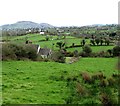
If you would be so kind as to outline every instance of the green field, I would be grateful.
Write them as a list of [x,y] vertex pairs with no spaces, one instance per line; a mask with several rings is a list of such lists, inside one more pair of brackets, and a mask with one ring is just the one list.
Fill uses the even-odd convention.
[[[107,51],[109,49],[111,49],[115,46],[91,46],[92,51],[94,52]],[[67,51],[71,51],[71,52],[75,50],[78,50],[79,52],[82,51],[82,47],[76,47],[72,48],[68,48]]]
[[[27,34],[29,35],[20,36],[16,36],[5,38],[7,37],[3,37],[3,39],[8,39],[12,42],[23,43],[25,43],[26,39],[29,40],[31,40],[33,44],[38,44],[42,47],[45,47],[50,48],[56,50],[60,49],[57,47],[56,48],[56,43],[61,41],[66,42],[66,46],[72,46],[73,42],[75,45],[80,45],[80,43],[82,39],[80,38],[73,37],[71,36],[67,36],[66,39],[61,39],[57,40],[58,36],[53,36],[52,39],[54,40],[51,40],[51,37],[49,41],[40,41],[42,40],[46,40],[46,36],[38,34]],[[108,46],[91,46],[93,52],[105,51],[109,49],[111,49],[115,46],[111,46],[112,45]],[[69,51],[73,52],[74,50],[78,50],[80,52],[82,49],[82,47],[76,47],[72,48],[68,48],[67,51]],[[86,44],[90,44],[90,40],[88,39],[86,39]],[[54,47],[53,45],[54,42]]]
[[[108,78],[112,75],[114,74],[118,74],[117,66],[118,60],[118,58],[87,58],[79,57],[81,58],[77,61],[71,64],[69,64],[71,57],[67,57],[66,59],[66,63],[60,63],[54,62],[48,61],[50,62],[32,61],[28,60],[20,61],[12,60],[6,61],[2,61],[2,90],[3,104],[66,104],[66,99],[68,99],[70,95],[70,90],[68,86],[67,87],[68,82],[66,82],[69,77],[79,76],[80,81],[82,81],[82,77],[78,75],[82,72],[87,72],[91,74],[89,75],[92,75],[100,71]],[[66,47],[70,46],[74,43],[76,45],[80,45],[82,38],[73,37],[71,36],[67,36],[66,39],[58,39],[58,36],[54,36],[50,37],[50,40],[46,41],[46,36],[38,34],[30,34],[22,36],[17,36],[3,37],[4,40],[8,40],[11,42],[19,43],[20,44],[25,43],[26,40],[31,40],[33,44],[38,44],[42,47],[45,47],[50,48],[53,50],[57,50],[60,48],[56,47],[56,43],[61,41],[66,42]],[[111,45],[109,46],[90,46],[93,52],[107,51],[108,49],[112,49],[115,45]],[[67,51],[73,52],[74,50],[78,50],[78,52],[82,51],[82,47],[75,47],[73,48],[67,48]],[[92,98],[88,98],[84,97],[86,98],[80,99],[80,104],[85,103],[91,103],[88,101]],[[86,38],[86,44],[90,44],[90,40]],[[97,97],[97,103],[100,103],[100,101]],[[116,97],[117,95],[116,90],[114,94]],[[91,85],[83,84],[87,87]],[[112,92],[114,91],[112,87]]]
[[69,64],[65,63],[65,64],[53,62],[43,62],[23,61],[3,61],[2,64],[2,79],[3,83],[2,88],[3,89],[2,93],[3,99],[3,103],[18,104],[65,104],[65,100],[68,95],[69,95],[68,90],[66,86],[66,82],[65,81],[57,80],[56,78],[60,77],[62,75],[68,76],[75,75],[79,74],[80,72],[87,71],[91,73],[91,74],[101,71],[108,77],[114,73],[117,73],[117,65],[118,59],[116,58],[80,58],[80,60],[79,61],[72,64]]

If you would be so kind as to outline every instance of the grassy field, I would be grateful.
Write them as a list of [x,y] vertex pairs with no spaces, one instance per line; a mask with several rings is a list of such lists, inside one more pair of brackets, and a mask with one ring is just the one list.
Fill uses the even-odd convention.
[[117,73],[117,69],[116,67],[118,59],[116,58],[80,58],[80,60],[79,61],[72,64],[66,64],[51,62],[43,62],[23,61],[3,61],[2,64],[2,74],[3,86],[2,84],[3,90],[3,103],[20,104],[29,104],[33,103],[33,104],[37,103],[42,104],[64,104],[66,98],[69,94],[68,95],[68,90],[66,86],[66,82],[64,81],[57,80],[57,77],[61,76],[59,75],[64,75],[69,76],[78,74],[83,71],[87,71],[91,73],[95,73],[99,71],[101,71],[107,76],[109,76],[113,74],[113,73]]
[[[109,49],[111,49],[115,46],[91,46],[92,51],[94,52],[107,51]],[[71,52],[75,50],[78,50],[79,52],[82,51],[82,47],[76,47],[72,48],[68,48],[67,51],[71,51]]]
[[[56,43],[61,41],[66,42],[66,46],[70,46],[74,43],[76,45],[80,45],[80,43],[82,39],[80,38],[73,37],[71,36],[67,36],[66,39],[63,39],[57,40],[58,36],[53,36],[52,39],[54,40],[51,40],[51,37],[49,41],[40,41],[42,40],[46,40],[46,36],[38,34],[27,34],[29,35],[19,36],[15,36],[6,38],[7,40],[8,38],[11,42],[24,43],[25,43],[26,39],[29,40],[30,40],[34,43],[32,44],[38,44],[42,47],[45,47],[50,48],[56,50],[60,49],[57,47],[56,48]],[[91,47],[93,51],[94,52],[105,51],[109,49],[111,49],[115,46],[91,46]],[[75,50],[81,51],[83,49],[80,47],[75,47],[73,48],[68,48],[67,51],[69,51],[73,52]],[[86,44],[90,44],[90,40],[88,39],[86,39]],[[5,38],[4,36],[3,39],[5,39]],[[54,47],[53,45],[54,42]]]
[[[24,61],[2,61],[2,83],[3,81],[2,89],[3,103],[18,104],[47,104],[65,104],[66,102],[66,98],[70,97],[69,96],[69,90],[67,86],[66,87],[67,83],[65,80],[58,80],[63,76],[66,78],[70,76],[79,75],[81,71],[82,72],[88,71],[91,75],[100,71],[102,71],[106,77],[110,77],[113,73],[118,73],[117,69],[117,65],[118,59],[116,58],[80,58],[80,60],[71,64],[66,63],[48,62],[38,62],[26,60]],[[49,39],[54,39],[52,40],[45,41],[47,36],[43,36],[39,34],[30,34],[22,36],[7,37],[9,38],[3,37],[3,39],[7,39],[11,42],[21,43],[25,43],[26,40],[30,40],[35,44],[40,44],[41,47],[45,47],[57,50],[60,48],[56,47],[56,43],[60,41],[66,42],[68,44],[65,46],[70,46],[74,43],[76,45],[80,45],[80,41],[83,39],[70,36],[67,36],[66,39],[58,39],[57,40],[58,36],[54,36]],[[111,49],[115,46],[91,46],[93,52],[105,51],[109,49]],[[72,51],[77,50],[80,52],[82,49],[82,47],[76,47],[72,48],[68,48],[67,51],[69,51],[74,52]],[[86,39],[86,44],[90,43],[90,39]],[[67,61],[70,59],[68,56]],[[55,44],[53,47],[53,43]]]

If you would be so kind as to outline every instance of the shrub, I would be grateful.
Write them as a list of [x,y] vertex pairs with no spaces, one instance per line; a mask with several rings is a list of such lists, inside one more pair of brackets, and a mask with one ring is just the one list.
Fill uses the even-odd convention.
[[28,56],[28,58],[32,60],[36,60],[37,58],[36,48],[32,45],[27,45],[26,48],[26,52]]
[[2,54],[2,58],[3,60],[14,59],[18,60],[27,58],[32,60],[36,60],[37,56],[36,49],[33,45],[27,44],[28,45],[24,44],[21,44],[21,45],[13,43],[6,43],[8,44],[4,44],[2,48],[2,52],[4,52]]
[[55,52],[51,55],[51,59],[55,61],[56,62],[65,63],[65,56],[60,52]]
[[16,56],[14,52],[8,45],[9,44],[3,44],[2,47],[2,60],[17,59],[16,58]]
[[116,85],[115,80],[113,77],[111,77],[107,79],[109,84],[109,86],[114,86],[115,83]]
[[100,51],[99,53],[98,51],[98,57],[110,57],[110,54],[109,53],[104,51]]
[[91,81],[91,76],[88,74],[90,73],[84,72],[80,74],[82,74],[82,77],[86,84],[87,83],[91,83],[92,79]]
[[75,57],[78,57],[79,55],[78,50],[75,50],[73,53]]
[[100,97],[100,101],[101,101],[103,105],[110,105],[110,100],[109,96],[105,93],[101,93]]
[[78,94],[84,96],[86,92],[84,87],[79,83],[76,84],[76,89]]
[[113,56],[119,56],[120,54],[120,46],[115,46],[113,49]]
[[98,53],[92,52],[90,56],[93,57],[98,57]]
[[106,87],[108,85],[108,81],[106,79],[102,79],[101,81],[100,79],[100,86],[102,87]]
[[89,55],[83,51],[82,52],[81,51],[79,55],[83,57],[88,57]]
[[84,47],[82,48],[84,52],[90,54],[92,51],[91,47],[88,45],[84,45],[86,46],[82,46]]
[[92,50],[89,45],[86,45],[82,47],[83,50],[80,54],[80,56],[87,57],[91,55],[92,51]]
[[73,57],[74,55],[74,53],[72,52],[67,52],[65,56],[68,57]]
[[10,49],[11,48],[12,49],[17,58],[18,59],[22,58],[27,57],[26,49],[25,46],[17,44],[12,43],[8,45]]

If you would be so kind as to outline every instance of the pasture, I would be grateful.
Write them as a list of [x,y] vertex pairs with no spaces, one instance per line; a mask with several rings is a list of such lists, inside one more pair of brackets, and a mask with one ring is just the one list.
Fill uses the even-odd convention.
[[[72,76],[72,77],[77,76],[80,81],[82,81],[82,77],[78,75],[82,72],[87,72],[91,74],[89,75],[92,75],[96,73],[101,72],[105,75],[106,78],[108,78],[114,74],[118,74],[117,66],[118,62],[118,58],[115,57],[111,58],[112,57],[107,58],[101,57],[103,58],[97,57],[98,58],[84,57],[80,57],[79,60],[71,64],[68,62],[71,57],[67,56],[69,57],[66,57],[66,63],[61,63],[50,61],[41,61],[21,60],[18,61],[14,60],[2,61],[2,96],[3,104],[67,104],[67,99],[69,98],[70,94],[70,89],[68,88],[68,84],[67,80]],[[65,49],[68,51],[71,52],[78,50],[78,52],[82,51],[82,47],[70,47],[74,44],[76,45],[80,45],[81,43],[82,38],[79,38],[71,36],[66,36],[66,39],[62,38],[61,39],[56,35],[57,36],[53,36],[47,35],[49,36],[49,40],[47,41],[45,35],[35,34],[26,34],[28,35],[20,36],[14,36],[4,37],[1,39],[6,40],[6,39],[10,42],[14,42],[18,44],[21,44],[26,42],[26,40],[30,40],[34,44],[39,44],[42,48],[45,47],[50,48],[56,51],[60,49],[56,46],[56,43],[62,41],[62,42],[66,42],[66,46],[70,48]],[[108,51],[106,50],[111,49],[115,46],[112,44],[108,46],[90,46],[93,52]],[[84,98],[85,99],[80,99],[80,104],[89,103],[92,99],[93,98],[89,98],[89,100]],[[86,39],[86,44],[90,45],[90,39]],[[98,97],[97,99],[97,103],[101,103]],[[115,95],[116,97],[119,93],[115,91]],[[85,85],[90,86],[90,85],[85,84]],[[113,93],[113,88],[112,91]],[[98,93],[97,96],[99,95]]]
[[[54,50],[58,50],[60,48],[56,47],[56,43],[61,41],[66,42],[66,46],[72,46],[73,42],[75,45],[80,45],[82,38],[78,38],[71,36],[66,36],[66,39],[58,39],[57,40],[58,36],[52,36],[52,38],[49,38],[51,39],[47,41],[46,42],[46,37],[45,35],[35,34],[26,34],[28,35],[20,36],[15,36],[11,37],[13,36],[7,38],[5,37],[2,39],[9,39],[11,43],[12,42],[21,43],[25,43],[26,39],[32,41],[33,44],[38,44],[42,47],[45,47],[50,48]],[[91,46],[91,47],[93,51],[94,52],[107,51],[105,50],[111,49],[115,46],[114,45],[111,45],[107,46]],[[82,47],[75,47],[73,48],[67,48],[67,51],[73,52],[74,50],[78,50],[80,52],[82,49]],[[86,44],[90,44],[90,40],[88,39],[86,39]],[[54,40],[50,40],[52,39]]]
[[68,95],[69,97],[69,91],[67,87],[66,86],[67,83],[63,80],[63,81],[58,79],[61,78],[61,75],[65,75],[65,77],[71,76],[72,75],[76,75],[84,71],[90,72],[91,74],[96,73],[99,71],[102,71],[107,77],[113,74],[114,73],[118,73],[117,68],[116,69],[118,59],[116,58],[79,58],[81,59],[77,62],[72,64],[65,64],[53,62],[43,62],[23,61],[3,61],[2,64],[2,89],[3,103],[6,104],[39,104],[63,104],[67,103],[65,101],[67,97]]

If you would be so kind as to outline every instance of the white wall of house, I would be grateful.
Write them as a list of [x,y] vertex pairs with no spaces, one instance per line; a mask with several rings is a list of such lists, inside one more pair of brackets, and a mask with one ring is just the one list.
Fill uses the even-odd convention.
[[44,32],[40,32],[40,35],[44,35],[45,33]]

